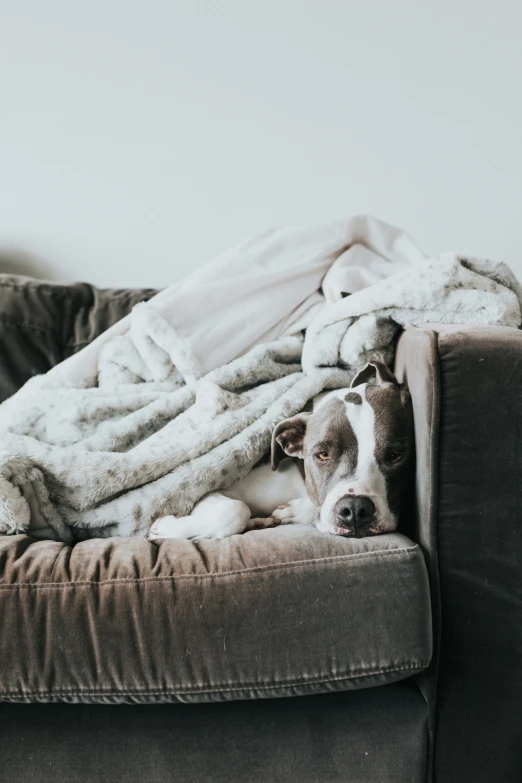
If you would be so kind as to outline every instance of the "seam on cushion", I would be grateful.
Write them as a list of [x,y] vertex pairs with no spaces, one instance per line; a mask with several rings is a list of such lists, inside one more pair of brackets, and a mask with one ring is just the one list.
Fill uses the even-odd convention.
[[128,584],[151,582],[219,578],[239,575],[243,576],[263,572],[314,565],[325,563],[338,563],[345,560],[371,558],[378,559],[406,553],[410,554],[420,551],[418,544],[413,546],[381,551],[356,553],[352,554],[290,562],[273,564],[234,571],[205,573],[201,574],[185,574],[99,580],[87,580],[64,582],[33,583],[23,582],[7,584],[0,584],[0,589],[59,589],[80,586]]
[[270,684],[262,683],[245,683],[230,685],[207,686],[203,685],[189,688],[178,687],[160,688],[106,690],[101,688],[87,689],[70,688],[54,690],[6,690],[0,691],[0,698],[18,695],[30,696],[47,695],[67,695],[71,694],[86,695],[138,695],[179,694],[233,692],[247,689],[268,690],[274,690],[301,685],[310,685],[348,680],[400,671],[414,671],[427,668],[429,661],[414,664],[410,663],[377,668],[355,669],[351,672],[338,675],[321,675],[311,680],[305,677],[275,682]]

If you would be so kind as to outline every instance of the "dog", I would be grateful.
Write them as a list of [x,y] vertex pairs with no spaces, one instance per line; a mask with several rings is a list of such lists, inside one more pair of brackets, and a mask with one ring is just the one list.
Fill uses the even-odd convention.
[[292,523],[314,525],[323,532],[346,537],[372,536],[396,530],[413,458],[413,418],[410,394],[383,362],[372,361],[356,375],[350,387],[323,393],[314,399],[312,412],[303,412],[278,424],[272,434],[271,463],[264,462],[255,467],[248,475],[225,490],[209,493],[197,503],[188,517],[165,516],[155,521],[151,528],[149,539],[176,538],[196,540],[206,538],[222,538],[251,530]]

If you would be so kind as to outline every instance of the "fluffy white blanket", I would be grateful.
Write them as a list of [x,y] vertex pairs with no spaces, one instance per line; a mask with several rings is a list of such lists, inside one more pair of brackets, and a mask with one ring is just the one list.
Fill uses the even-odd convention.
[[225,487],[245,475],[268,450],[271,432],[277,422],[300,411],[322,389],[348,385],[355,371],[371,357],[391,362],[396,334],[403,325],[430,322],[520,326],[522,290],[508,266],[451,254],[432,259],[423,254],[406,234],[377,220],[362,216],[307,230],[277,230],[240,245],[134,309],[132,313],[83,350],[42,376],[35,377],[0,407],[0,532],[22,532],[69,541],[76,537],[147,534],[152,521],[163,514],[185,515],[206,492]]

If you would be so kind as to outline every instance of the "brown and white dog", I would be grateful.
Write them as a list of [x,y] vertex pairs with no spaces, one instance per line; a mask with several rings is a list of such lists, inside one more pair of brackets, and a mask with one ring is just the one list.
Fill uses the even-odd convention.
[[390,532],[396,529],[413,455],[413,419],[409,392],[397,380],[385,364],[375,361],[370,363],[354,378],[351,387],[324,393],[315,398],[312,412],[304,412],[278,424],[272,436],[272,464],[260,464],[249,475],[222,492],[211,492],[198,502],[188,517],[164,516],[152,525],[149,538],[181,538],[185,539],[220,538],[278,524],[298,523],[313,524],[321,531],[341,536],[360,537]]

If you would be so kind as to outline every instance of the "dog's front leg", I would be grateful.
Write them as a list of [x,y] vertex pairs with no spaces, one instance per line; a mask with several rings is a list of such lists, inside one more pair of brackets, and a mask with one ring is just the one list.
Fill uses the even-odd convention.
[[172,538],[194,540],[216,538],[223,538],[243,532],[247,529],[250,518],[250,511],[247,505],[239,500],[231,499],[217,492],[211,492],[196,503],[190,515],[183,517],[168,516],[162,517],[155,521],[151,527],[149,535],[149,540],[160,538]]
[[314,524],[319,519],[320,509],[313,504],[307,497],[292,500],[285,504],[279,506],[273,511],[271,516],[274,520],[274,523],[287,524]]

